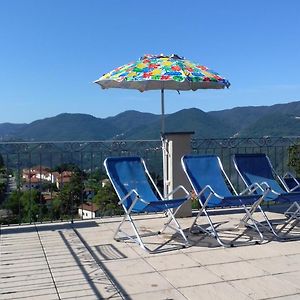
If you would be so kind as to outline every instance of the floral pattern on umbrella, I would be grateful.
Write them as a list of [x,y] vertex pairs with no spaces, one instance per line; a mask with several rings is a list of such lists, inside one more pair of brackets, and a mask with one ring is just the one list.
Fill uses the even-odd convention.
[[99,78],[96,82],[102,86],[102,88],[120,88],[137,89],[141,91],[159,89],[187,90],[208,89],[218,89],[231,86],[230,85],[229,81],[223,78],[217,73],[201,65],[185,59],[177,55],[172,55],[168,56],[162,55],[144,55],[142,58],[135,62],[124,65],[117,68]]

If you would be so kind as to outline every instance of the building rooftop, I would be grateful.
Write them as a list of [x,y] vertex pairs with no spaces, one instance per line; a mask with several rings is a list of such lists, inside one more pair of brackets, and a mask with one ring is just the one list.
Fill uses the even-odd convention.
[[89,202],[81,204],[78,208],[81,209],[92,212],[95,212],[99,210],[99,206],[97,204]]
[[[192,245],[188,248],[172,250],[158,254],[148,254],[135,243],[115,242],[113,235],[121,217],[112,217],[72,223],[59,223],[1,227],[0,266],[0,299],[142,299],[284,299],[300,299],[300,240],[281,242],[272,240],[268,235],[264,244],[229,248],[221,247],[211,238],[200,235],[187,235]],[[164,241],[166,248],[176,248],[178,244],[177,237],[165,234],[158,237],[146,238],[149,247],[155,246],[159,240]],[[160,229],[162,215],[140,215],[136,219],[146,219],[150,229]],[[220,222],[226,220],[237,221],[240,214],[218,215]],[[188,228],[192,222],[191,218],[178,219],[183,228]],[[279,219],[283,216],[272,212],[272,219]],[[293,230],[300,235],[300,229],[297,225]],[[144,220],[142,229],[147,230]]]

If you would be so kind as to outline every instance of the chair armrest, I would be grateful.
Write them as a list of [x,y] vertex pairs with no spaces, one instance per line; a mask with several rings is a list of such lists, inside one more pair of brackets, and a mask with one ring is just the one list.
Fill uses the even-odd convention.
[[119,204],[123,204],[123,203],[127,198],[133,194],[135,194],[135,197],[130,206],[126,211],[129,215],[137,202],[138,201],[140,201],[146,204],[148,204],[150,203],[146,201],[142,199],[141,199],[138,193],[135,189],[132,189],[129,193],[124,196],[118,203]]
[[207,185],[196,195],[198,199],[206,190],[209,190],[210,193],[220,199],[224,199],[225,198],[215,192],[210,185]]
[[136,201],[135,200],[138,200],[146,204],[148,204],[150,203],[146,201],[141,198],[140,197],[138,193],[135,189],[133,189],[123,197],[118,203],[118,204],[122,204],[125,200],[133,194],[135,194],[135,199],[133,202],[135,205]]
[[172,195],[179,190],[183,190],[185,192],[186,196],[192,197],[191,196],[189,192],[188,192],[184,186],[180,185],[178,186],[169,193],[166,195],[166,198],[168,199],[163,199],[165,200],[169,199],[167,198]]
[[[203,209],[204,208],[205,208],[208,204],[210,200],[213,195],[218,198],[222,200],[223,199],[225,198],[221,196],[214,191],[210,185],[206,185],[196,196],[201,204]],[[209,191],[209,194],[205,202],[203,204],[200,198],[201,196],[205,191]]]
[[251,195],[252,194],[257,190],[259,189],[263,192],[266,190],[264,189],[263,188],[263,187],[257,183],[253,183],[240,193],[239,194],[239,195],[243,195],[247,193],[248,191]]
[[265,186],[267,190],[268,190],[273,193],[277,195],[279,195],[281,194],[277,192],[270,187],[267,182],[261,182],[260,186],[261,185],[263,188]]

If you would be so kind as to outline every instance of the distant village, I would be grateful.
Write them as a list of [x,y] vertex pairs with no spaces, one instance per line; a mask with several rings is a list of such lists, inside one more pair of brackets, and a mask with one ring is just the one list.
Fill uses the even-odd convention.
[[49,168],[48,168],[41,166],[36,166],[29,169],[23,169],[22,172],[23,186],[23,190],[34,189],[41,189],[43,183],[48,183],[55,184],[56,188],[58,189],[62,188],[64,184],[70,182],[71,176],[72,178],[73,172],[71,171],[63,171],[62,173],[49,171]]
[[[69,183],[74,173],[73,171],[52,172],[49,168],[42,166],[37,165],[29,169],[22,169],[22,190],[25,191],[34,189],[40,191],[46,206],[50,207],[51,203],[54,198],[58,193],[57,191],[61,190],[65,184]],[[88,219],[98,217],[100,212],[98,206],[90,200],[95,196],[95,190],[85,187],[83,192],[84,194],[84,199],[87,199],[87,201],[78,207],[78,215],[83,219]],[[104,187],[111,184],[108,179],[104,179],[99,182],[100,187]],[[56,191],[52,191],[54,187]]]

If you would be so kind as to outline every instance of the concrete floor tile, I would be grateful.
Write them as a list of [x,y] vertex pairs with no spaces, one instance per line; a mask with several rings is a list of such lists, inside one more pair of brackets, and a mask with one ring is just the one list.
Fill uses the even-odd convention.
[[1,293],[9,293],[7,294],[15,293],[19,293],[32,291],[33,294],[36,291],[48,289],[55,289],[54,283],[53,282],[50,277],[50,280],[46,281],[45,280],[41,281],[30,282],[25,284],[20,284],[12,285],[8,286],[7,284],[1,284]]
[[203,267],[194,267],[192,268],[185,268],[173,270],[163,271],[162,270],[161,275],[167,279],[173,286],[177,288],[189,286],[193,286],[211,283],[220,282],[222,281],[222,279],[205,268]]
[[219,283],[210,284],[204,285],[191,287],[181,288],[179,290],[187,299],[192,300],[197,300],[201,299],[210,300],[248,300],[252,299],[233,287],[229,284],[225,282],[221,282]]
[[273,276],[263,276],[265,277],[250,278],[243,280],[238,280],[230,282],[233,286],[239,290],[253,299],[263,299],[293,295],[299,293],[299,290],[294,287],[295,286],[286,282],[284,283]]
[[49,288],[31,289],[13,292],[11,290],[7,295],[6,293],[1,291],[0,295],[0,299],[6,300],[11,299],[20,299],[27,298],[36,299],[38,298],[47,300],[48,299],[58,299],[56,291],[54,287],[53,288]]
[[138,300],[182,300],[186,300],[187,298],[183,296],[180,292],[174,289],[170,289],[172,290],[163,290],[155,292],[152,291],[147,293],[138,294],[134,294],[131,299]]
[[32,274],[37,275],[42,274],[49,273],[49,270],[46,264],[43,266],[33,266],[29,268],[25,269],[12,268],[9,270],[4,271],[2,272],[1,270],[1,278],[2,276],[6,277],[11,276],[16,277],[24,275]]
[[145,273],[153,272],[156,270],[148,264],[144,259],[140,258],[138,259],[121,259],[114,261],[107,261],[103,263],[107,271],[116,276],[130,275],[134,274]]
[[247,262],[233,262],[235,263],[230,263],[215,265],[210,265],[206,267],[209,270],[220,277],[221,278],[227,281],[228,280],[240,279],[244,278],[248,278],[266,275],[266,273],[258,267],[254,266]]
[[273,243],[267,243],[265,244],[248,246],[246,247],[238,247],[228,248],[224,250],[244,260],[249,260],[254,259],[271,257],[280,256],[281,254],[280,252],[275,249],[274,250]]
[[272,298],[272,300],[299,300],[300,298],[300,293],[298,294],[287,296]]
[[[34,298],[31,297],[33,296],[25,297],[21,296],[20,300],[34,300],[32,299],[37,300],[60,300],[59,296],[56,294],[49,294],[45,295],[34,295]],[[17,299],[15,298],[10,298],[15,300]],[[0,299],[2,299],[1,296]],[[4,299],[7,300],[7,298]]]
[[188,253],[187,255],[198,262],[202,265],[220,264],[225,263],[241,261],[241,258],[236,255],[233,254],[229,251],[225,251],[227,250],[223,248],[221,249],[212,249],[208,251],[204,251],[194,252]]
[[290,272],[300,270],[300,255],[296,255],[286,256],[272,257],[261,259],[253,260],[249,261],[250,264],[256,267],[261,269],[270,274],[277,274],[285,272]]
[[152,292],[156,292],[162,290],[169,290],[173,288],[171,284],[161,275],[156,272],[152,272],[154,273],[148,273],[135,275],[125,276],[119,276],[118,278],[118,282],[122,287],[126,293],[130,295],[134,294],[138,294]]
[[[273,242],[272,244],[273,249],[282,255],[289,255],[296,254],[300,254],[300,244],[299,240],[295,241],[291,241],[277,242]],[[299,238],[300,240],[300,237]]]
[[178,254],[155,256],[145,258],[145,259],[149,264],[153,266],[154,269],[159,271],[163,270],[178,269],[184,268],[195,267],[199,266],[199,263],[198,263],[191,258],[187,256],[188,255],[182,253],[178,253]]
[[31,275],[28,274],[24,276],[9,277],[7,278],[1,275],[0,280],[0,291],[9,290],[17,290],[24,289],[26,290],[28,286],[35,287],[33,286],[42,287],[49,286],[53,286],[53,281],[49,272],[45,274],[43,273],[41,274],[37,274],[36,276],[29,274]]
[[294,285],[299,291],[300,294],[300,271],[298,271],[296,272],[284,273],[276,275],[274,275],[275,278],[281,281],[282,281],[282,283],[286,281],[287,282]]
[[144,239],[144,243],[146,247],[147,247],[152,251],[155,253],[150,253],[143,250],[140,246],[135,243],[128,243],[129,246],[137,253],[139,257],[145,257],[143,258],[149,257],[165,255],[172,255],[178,253],[184,249],[185,247],[182,240],[181,239],[176,240],[171,237],[167,238],[164,237],[166,236],[161,235],[160,236],[148,237]]
[[70,267],[51,269],[54,278],[56,282],[60,284],[66,282],[73,280],[74,281],[79,281],[83,280],[87,281],[92,280],[103,278],[107,278],[106,277],[102,269],[96,264],[94,265],[89,265],[79,266],[75,265],[71,267]]
[[83,283],[77,284],[59,285],[57,287],[59,294],[62,299],[84,299],[88,298],[93,299],[110,299],[119,296],[118,290],[114,288],[109,281],[98,282],[90,281]]
[[126,243],[120,242],[113,244],[114,243],[103,244],[97,244],[91,247],[91,249],[93,253],[98,260],[104,261],[108,261],[120,259],[136,259],[140,257],[135,248],[140,249],[140,247],[134,243],[130,245]]
[[5,261],[1,261],[0,265],[1,267],[1,272],[2,274],[8,272],[19,272],[17,271],[24,272],[28,272],[42,269],[47,268],[47,264],[45,260],[45,258],[29,258],[31,259],[13,260]]

